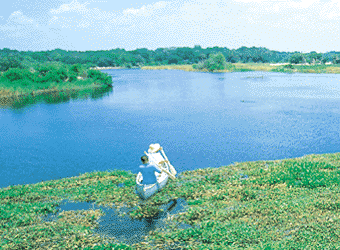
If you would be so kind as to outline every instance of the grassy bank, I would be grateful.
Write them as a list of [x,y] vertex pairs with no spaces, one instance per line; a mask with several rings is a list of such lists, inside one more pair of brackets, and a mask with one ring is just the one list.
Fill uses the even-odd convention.
[[4,72],[0,72],[0,99],[4,99],[14,97],[18,98],[29,95],[37,95],[49,93],[57,91],[83,90],[87,89],[111,86],[112,86],[112,77],[97,70],[88,69],[83,65],[78,64],[76,65],[67,65],[55,62],[51,62],[42,65],[38,64],[29,68],[11,68]]
[[[293,73],[297,72],[302,73],[340,73],[340,65],[314,65],[308,66],[304,65],[280,66],[273,66],[268,63],[234,63],[229,65],[226,70],[218,70],[214,72],[232,72],[255,71],[263,71],[274,72]],[[191,71],[198,72],[208,72],[206,69],[202,70],[194,69],[192,65],[165,65],[163,66],[145,66],[140,69],[147,70],[158,70],[162,69]]]
[[[0,249],[113,249],[153,249],[172,249],[176,248],[192,249],[340,249],[340,204],[339,200],[340,164],[340,153],[334,154],[310,155],[299,158],[280,160],[236,163],[218,168],[199,169],[181,173],[175,181],[170,180],[165,188],[142,204],[134,192],[136,175],[125,171],[92,172],[75,177],[32,184],[11,186],[0,189]],[[90,230],[97,226],[96,220],[104,215],[101,210],[69,211],[61,214],[56,222],[44,222],[41,217],[50,212],[56,212],[55,208],[63,198],[78,201],[95,201],[97,204],[120,207],[124,205],[137,208],[129,214],[134,218],[150,217],[158,213],[158,205],[168,203],[170,199],[183,198],[187,201],[189,207],[186,212],[178,214],[168,219],[168,227],[161,230],[153,231],[144,242],[128,246],[93,235]],[[194,227],[187,229],[177,229],[177,222],[184,222]],[[240,178],[241,174],[250,176],[248,179]],[[124,183],[124,187],[118,187],[119,183]]]
[[40,90],[32,92],[25,94],[18,93],[17,95],[11,95],[7,97],[0,98],[0,107],[10,108],[15,109],[20,109],[38,103],[43,103],[54,104],[67,102],[71,100],[88,99],[97,99],[109,94],[114,90],[110,87],[106,87],[101,85],[93,84],[88,85],[80,86],[67,86],[64,88],[52,88],[44,90]]

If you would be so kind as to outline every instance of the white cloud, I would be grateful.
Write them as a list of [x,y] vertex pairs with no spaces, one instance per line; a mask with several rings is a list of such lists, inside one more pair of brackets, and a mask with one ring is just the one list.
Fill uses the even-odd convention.
[[[118,11],[105,11],[100,9],[92,2],[80,3],[76,0],[69,0],[69,4],[64,4],[55,9],[51,9],[46,16],[50,22],[42,24],[37,28],[35,20],[26,16],[20,11],[14,12],[8,19],[6,25],[0,25],[0,37],[27,36],[36,37],[37,33],[45,37],[44,42],[50,46],[54,42],[48,43],[53,39],[59,47],[58,36],[64,39],[65,48],[72,49],[72,44],[76,44],[76,49],[106,49],[118,47],[128,49],[139,47],[155,48],[177,46],[192,46],[199,43],[202,47],[213,46],[225,46],[229,48],[237,48],[241,46],[262,46],[277,50],[281,45],[283,50],[297,50],[313,48],[312,50],[325,50],[317,46],[329,47],[332,51],[339,37],[340,0],[324,2],[320,0],[285,1],[263,0],[207,0],[162,1],[136,8],[130,8]],[[310,44],[305,46],[304,40]]]
[[167,6],[168,2],[162,1],[152,4],[148,5],[145,6],[145,5],[138,9],[132,8],[130,8],[123,10],[123,14],[129,15],[128,14],[136,15],[140,14],[141,15],[152,14],[155,10],[163,8]]
[[84,14],[87,12],[87,8],[86,7],[89,3],[87,2],[83,4],[79,3],[77,0],[73,0],[70,4],[65,4],[61,5],[58,9],[51,9],[51,14],[60,14],[66,12],[74,12]]
[[21,11],[16,11],[14,12],[9,16],[8,21],[9,22],[21,24],[31,24],[35,21],[34,20],[24,15],[23,14]]
[[59,47],[64,45],[72,46],[72,41],[65,42],[65,37],[61,34],[60,30],[53,27],[49,27],[45,25],[41,25],[33,19],[27,16],[21,11],[14,11],[8,18],[6,24],[0,25],[0,38],[3,42],[3,44],[7,43],[7,47],[14,49],[25,50],[44,50]]

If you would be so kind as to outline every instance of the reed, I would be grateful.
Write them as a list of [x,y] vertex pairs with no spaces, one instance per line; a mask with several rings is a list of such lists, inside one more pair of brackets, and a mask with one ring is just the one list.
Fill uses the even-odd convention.
[[[35,184],[10,186],[0,189],[0,249],[76,249],[172,249],[176,248],[187,249],[241,249],[245,248],[258,249],[319,249],[323,248],[336,249],[340,247],[338,239],[340,232],[340,204],[338,199],[340,176],[340,153],[333,154],[311,155],[298,158],[268,161],[242,162],[216,168],[198,169],[181,173],[176,180],[172,180],[158,193],[142,203],[134,192],[136,174],[120,170],[86,173],[74,177],[41,182]],[[74,211],[64,212],[55,222],[44,222],[41,217],[51,212],[56,213],[56,208],[63,198],[78,201],[94,201],[96,204],[119,208],[123,206],[136,207],[130,216],[136,218],[150,217],[157,212],[157,206],[179,198],[186,199],[189,208],[184,212],[168,218],[166,227],[161,231],[153,231],[144,242],[129,246],[116,242],[114,238],[106,239],[100,237],[91,231],[97,224],[96,220],[105,214],[100,210]],[[179,221],[192,225],[192,228],[183,229],[176,228]],[[250,178],[240,178],[246,175]]]
[[48,83],[43,86],[40,84],[33,83],[29,85],[25,86],[21,85],[20,83],[10,84],[8,82],[4,82],[0,83],[0,103],[5,104],[7,100],[25,97],[30,95],[35,96],[41,95],[58,92],[73,91],[80,91],[88,89],[94,89],[103,87],[105,88],[108,86],[92,79],[88,79],[86,80],[80,80],[71,83],[57,84],[53,82]]
[[85,86],[74,88],[69,87],[71,86],[66,87],[63,89],[54,88],[43,90],[37,91],[32,93],[17,95],[9,95],[8,97],[4,97],[0,98],[0,107],[10,108],[15,109],[20,109],[35,104],[39,102],[48,103],[60,103],[67,102],[72,99],[95,99],[100,98],[112,92],[112,88],[98,85],[85,85]]

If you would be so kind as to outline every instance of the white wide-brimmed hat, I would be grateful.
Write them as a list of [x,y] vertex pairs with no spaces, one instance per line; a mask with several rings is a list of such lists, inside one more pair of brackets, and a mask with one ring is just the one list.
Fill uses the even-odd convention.
[[151,144],[149,147],[148,151],[149,153],[153,153],[157,152],[160,148],[160,144],[156,143],[155,144]]

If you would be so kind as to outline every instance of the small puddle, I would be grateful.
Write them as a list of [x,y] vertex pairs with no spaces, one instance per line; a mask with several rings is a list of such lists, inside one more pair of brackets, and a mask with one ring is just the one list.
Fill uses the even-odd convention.
[[[163,212],[159,213],[157,217],[138,219],[131,219],[128,215],[134,208],[121,207],[118,212],[117,209],[98,205],[88,202],[76,202],[68,200],[63,200],[58,208],[59,211],[55,214],[49,214],[42,219],[47,222],[58,220],[57,219],[59,214],[63,211],[98,209],[102,209],[106,214],[98,219],[99,226],[92,231],[104,237],[110,237],[114,238],[119,242],[131,245],[141,242],[145,240],[145,236],[149,235],[149,232],[157,229],[158,228],[166,228],[166,221],[167,217],[182,212],[186,211],[187,204],[184,199],[171,200],[168,204],[164,204],[158,207],[164,210]],[[181,229],[193,227],[183,223],[180,223],[176,226]],[[126,212],[126,215],[120,216],[118,215]]]

